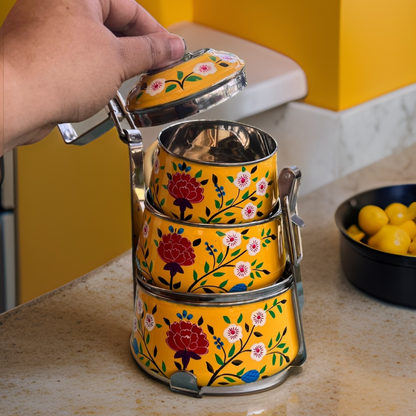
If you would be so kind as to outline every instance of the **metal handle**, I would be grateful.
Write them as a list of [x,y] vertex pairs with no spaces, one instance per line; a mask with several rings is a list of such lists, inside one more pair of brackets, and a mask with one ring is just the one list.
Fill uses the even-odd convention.
[[303,257],[303,251],[300,230],[305,225],[302,219],[298,216],[297,207],[297,198],[300,184],[301,174],[300,170],[295,166],[288,167],[285,167],[280,173],[278,182],[279,186],[279,192],[282,208],[284,220],[284,225],[290,261],[294,266],[298,266]]
[[[82,146],[91,142],[102,136],[116,126],[119,135],[122,140],[125,138],[124,130],[129,129],[135,129],[135,126],[131,117],[124,109],[124,100],[118,92],[117,96],[108,103],[104,109],[91,118],[84,122],[71,124],[72,123],[66,123],[58,124],[58,128],[66,144]],[[80,134],[74,126],[77,124],[80,125],[82,131]]]
[[299,309],[302,309],[304,304],[304,293],[299,264],[303,257],[303,251],[300,230],[304,225],[303,220],[298,216],[297,207],[297,198],[300,184],[301,174],[300,170],[295,166],[290,166],[283,169],[280,174],[278,180],[280,199],[282,207],[286,248],[288,252],[292,270],[294,277],[297,296],[299,304]]
[[302,219],[298,216],[297,207],[297,200],[301,176],[300,170],[295,166],[290,166],[283,169],[280,174],[278,179],[280,199],[282,207],[286,247],[289,253],[293,275],[295,282],[294,288],[295,292],[294,301],[294,308],[299,337],[299,352],[294,362],[298,365],[302,365],[305,362],[307,353],[303,333],[303,326],[300,312],[304,305],[305,300],[299,264],[303,257],[303,253],[300,230],[305,225]]
[[[120,124],[123,129],[137,129],[128,117],[126,118],[125,104],[123,97],[127,97],[128,94],[137,81],[139,77],[133,77],[122,84],[115,98],[111,100],[103,109],[93,116],[82,122],[58,124],[58,128],[66,144],[77,145],[84,145],[89,143],[100,137],[112,129],[115,125]],[[116,114],[117,120],[115,123],[112,113]]]

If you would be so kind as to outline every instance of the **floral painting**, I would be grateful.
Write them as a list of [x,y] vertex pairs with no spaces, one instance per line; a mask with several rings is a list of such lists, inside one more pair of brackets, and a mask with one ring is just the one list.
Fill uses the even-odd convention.
[[149,189],[153,205],[160,211],[171,217],[186,221],[198,222],[206,224],[225,223],[231,224],[254,221],[264,217],[273,207],[273,201],[276,193],[272,189],[275,181],[271,177],[270,170],[263,172],[264,176],[258,176],[258,164],[252,165],[248,168],[244,166],[234,175],[229,174],[222,177],[210,172],[210,169],[200,169],[194,172],[194,164],[183,161],[181,163],[171,162],[169,169],[162,165],[159,156],[155,155],[153,164],[154,180],[150,182]]
[[286,262],[285,253],[283,247],[282,231],[278,218],[257,227],[240,227],[223,231],[216,229],[210,230],[208,234],[200,233],[195,233],[194,227],[178,228],[173,225],[161,224],[158,218],[145,213],[136,253],[137,267],[144,272],[149,282],[171,290],[194,293],[233,292],[239,292],[258,287],[262,287],[277,280],[282,273]]
[[[162,74],[166,74],[165,77],[150,77],[149,82],[142,83],[136,97],[137,102],[146,94],[153,97],[159,94],[168,94],[174,91],[177,93],[186,90],[189,85],[200,82],[212,75],[216,74],[220,69],[225,70],[232,64],[236,64],[236,70],[240,65],[238,56],[225,52],[220,52],[213,50],[209,50],[203,58],[195,59],[196,63],[191,66],[186,62],[178,66],[178,70],[174,71],[165,70]],[[206,60],[199,63],[200,59]],[[215,83],[216,79],[210,82]],[[188,72],[184,72],[186,67]]]
[[[153,300],[139,290],[136,300],[136,317],[133,325],[132,350],[137,361],[150,371],[168,378],[176,371],[190,371],[196,375],[201,384],[209,386],[217,386],[250,383],[275,374],[285,368],[292,362],[298,351],[298,339],[293,318],[292,304],[288,293],[254,306],[245,305],[237,312],[219,308],[215,309],[193,307],[192,311],[181,309],[174,313],[172,302],[167,310],[164,303],[160,303],[161,313]],[[198,317],[193,315],[198,312]]]

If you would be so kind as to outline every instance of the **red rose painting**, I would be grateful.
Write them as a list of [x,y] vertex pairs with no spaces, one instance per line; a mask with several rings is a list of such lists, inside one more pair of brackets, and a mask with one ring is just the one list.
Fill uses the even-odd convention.
[[201,327],[189,321],[180,320],[182,321],[171,323],[166,334],[167,335],[166,342],[170,348],[176,352],[174,356],[176,358],[181,358],[184,371],[188,365],[191,358],[197,360],[201,359],[201,356],[207,354],[209,350],[208,351],[209,342],[206,335],[203,331]]
[[177,273],[184,273],[182,266],[189,266],[194,264],[196,256],[193,249],[191,241],[184,237],[182,237],[176,233],[170,233],[172,234],[163,235],[157,249],[158,254],[165,263],[164,270],[169,270],[172,279]]
[[186,208],[193,209],[193,204],[202,202],[204,198],[203,194],[204,190],[200,183],[193,177],[186,173],[176,172],[168,182],[168,191],[171,196],[175,199],[174,205],[179,206],[181,213],[181,219],[183,219]]

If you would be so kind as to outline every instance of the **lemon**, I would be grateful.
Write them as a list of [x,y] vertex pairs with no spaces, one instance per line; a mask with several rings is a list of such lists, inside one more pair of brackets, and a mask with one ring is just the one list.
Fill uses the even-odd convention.
[[412,240],[413,240],[416,235],[416,224],[413,220],[409,220],[400,225],[398,226],[402,229],[407,233]]
[[389,217],[389,223],[393,225],[399,225],[403,223],[408,220],[408,209],[405,205],[401,203],[396,202],[389,205],[385,208],[385,214],[386,212],[388,219]]
[[347,230],[348,235],[353,239],[357,241],[358,241],[362,240],[365,236],[365,233],[361,230],[359,229],[357,225],[353,224]]
[[377,233],[370,237],[368,241],[368,245],[379,250],[394,254],[398,254],[403,255],[407,254],[411,241],[410,237],[404,230],[399,227],[394,225],[388,224],[381,228]]
[[414,239],[411,243],[409,247],[408,252],[409,254],[414,255],[416,256],[416,239]]
[[372,235],[376,233],[384,226],[389,223],[389,218],[383,209],[377,206],[373,205],[366,205],[359,211],[358,220],[358,224],[359,228],[369,235]]
[[411,203],[408,209],[408,219],[411,220],[415,219],[416,217],[416,202],[412,202],[414,203]]

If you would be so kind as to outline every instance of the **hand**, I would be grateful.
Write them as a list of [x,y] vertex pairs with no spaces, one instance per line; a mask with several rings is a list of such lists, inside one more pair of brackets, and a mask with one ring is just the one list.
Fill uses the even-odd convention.
[[[170,33],[156,22],[135,0],[18,0],[2,26],[0,34],[4,39],[3,58],[0,54],[0,68],[4,73],[4,153],[21,144],[32,143],[41,139],[58,123],[82,121],[92,116],[106,105],[124,81],[145,71],[166,66],[181,59],[185,51],[184,39]],[[3,149],[0,143],[0,156]]]

